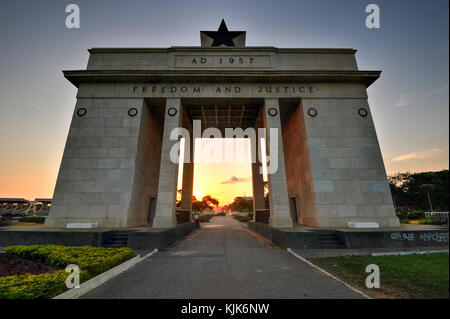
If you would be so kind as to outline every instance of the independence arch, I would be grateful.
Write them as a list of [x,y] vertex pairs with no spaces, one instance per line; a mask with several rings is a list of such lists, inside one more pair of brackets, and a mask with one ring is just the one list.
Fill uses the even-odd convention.
[[[370,110],[366,89],[381,76],[379,71],[362,71],[358,69],[354,49],[284,49],[272,47],[245,47],[245,33],[232,45],[214,46],[209,36],[202,33],[202,47],[140,48],[95,48],[89,50],[90,56],[86,70],[64,71],[65,77],[78,88],[77,100],[55,190],[52,207],[45,225],[49,227],[64,227],[70,223],[97,223],[101,228],[130,227],[149,224],[156,228],[168,228],[177,225],[176,202],[178,166],[170,160],[170,149],[175,142],[168,137],[174,128],[183,127],[192,131],[192,120],[200,120],[203,128],[278,128],[278,170],[269,176],[270,202],[269,224],[274,227],[291,227],[297,225],[324,227],[347,227],[349,222],[375,222],[382,226],[398,226],[375,129]],[[264,196],[262,176],[259,172],[260,163],[253,163],[252,168],[253,196],[256,219],[264,210]],[[183,195],[181,209],[189,213],[192,209],[193,163],[185,163],[183,171]]]

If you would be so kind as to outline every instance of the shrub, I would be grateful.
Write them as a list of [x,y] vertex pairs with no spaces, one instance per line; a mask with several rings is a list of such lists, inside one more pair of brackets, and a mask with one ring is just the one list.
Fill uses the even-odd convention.
[[[53,245],[34,245],[32,246],[11,246],[4,248],[6,252],[20,257],[60,268],[65,268],[68,264],[77,264],[80,268],[80,281],[83,282],[131,258],[137,254],[129,248],[109,248],[85,246],[79,247],[72,247]],[[65,284],[65,280],[68,275],[63,269],[55,272],[37,275],[30,274],[17,276],[0,277],[0,298],[50,298],[67,290]]]
[[408,219],[408,213],[406,212],[398,212],[396,213],[397,217],[401,220],[405,220]]
[[11,224],[11,222],[6,218],[4,218],[0,217],[0,227],[3,226],[7,226]]
[[425,215],[423,211],[412,211],[414,212],[409,212],[407,216],[409,218],[407,219],[411,219],[413,220],[425,218]]
[[250,220],[248,216],[245,216],[233,215],[234,218],[241,222],[248,222]]
[[199,221],[202,222],[209,222],[210,220],[213,216],[214,215],[201,215],[203,216],[199,216]]
[[25,259],[29,259],[34,261],[61,268],[65,268],[68,264],[77,264],[81,270],[87,271],[89,275],[94,276],[99,274],[135,256],[135,252],[128,248],[109,248],[86,246],[76,247],[72,247],[53,245],[35,245],[33,246],[11,246],[4,249],[7,253],[16,255]]
[[60,270],[54,273],[48,273],[37,275],[31,275],[31,274],[0,277],[0,298],[15,299],[51,298],[63,292],[67,289],[65,285],[65,280],[68,274],[64,270]]
[[442,224],[441,220],[437,219],[433,219],[427,218],[429,219],[423,219],[418,222],[418,224],[425,225],[440,225]]
[[248,213],[248,216],[249,220],[253,220],[253,215],[254,217],[253,213]]
[[36,223],[41,224],[45,223],[45,221],[46,217],[36,216],[26,216],[24,217],[20,217],[18,220],[20,221],[18,222]]

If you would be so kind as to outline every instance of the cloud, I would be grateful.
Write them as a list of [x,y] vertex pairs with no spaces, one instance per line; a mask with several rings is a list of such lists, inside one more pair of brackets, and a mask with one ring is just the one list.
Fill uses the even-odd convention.
[[431,95],[439,93],[445,91],[449,89],[449,85],[444,86],[442,87],[428,92],[427,95]]
[[232,184],[248,182],[251,180],[251,177],[239,178],[235,176],[232,176],[229,180],[223,181],[222,180],[221,184]]
[[437,153],[441,152],[443,150],[441,149],[436,148],[436,149],[427,150],[420,152],[415,152],[409,153],[391,158],[388,162],[396,162],[409,160],[414,159],[422,159],[430,157]]
[[399,100],[396,104],[396,106],[406,106],[410,104],[411,102],[411,98],[415,95],[411,94],[400,94],[400,96]]

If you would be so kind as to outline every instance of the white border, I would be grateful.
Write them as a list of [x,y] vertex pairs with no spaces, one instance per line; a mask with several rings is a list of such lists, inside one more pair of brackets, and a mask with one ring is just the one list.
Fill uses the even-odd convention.
[[76,299],[97,287],[121,273],[125,271],[156,253],[159,249],[154,249],[153,251],[143,256],[142,258],[138,255],[107,271],[99,275],[94,277],[80,285],[79,288],[74,288],[52,298],[53,299]]
[[295,253],[292,249],[288,248],[285,250],[290,253],[297,258],[323,273],[327,276],[331,278],[344,285],[351,290],[363,296],[364,298],[369,299],[373,299],[373,298],[343,281],[335,276],[326,271],[299,255]]

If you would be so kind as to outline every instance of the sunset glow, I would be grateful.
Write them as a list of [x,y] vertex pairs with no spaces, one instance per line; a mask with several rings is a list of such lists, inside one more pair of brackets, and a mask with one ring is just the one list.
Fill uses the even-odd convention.
[[[249,140],[245,139],[197,139],[196,143],[194,175],[194,196],[199,199],[206,195],[210,195],[218,199],[221,205],[227,204],[233,200],[236,196],[252,196],[251,166],[251,162]],[[226,162],[226,154],[224,151],[227,146],[227,142],[236,156],[230,164]],[[182,170],[180,165],[178,180],[178,189],[181,189],[182,181]],[[184,152],[184,144],[181,142],[181,152]],[[207,162],[214,160],[214,162]]]

